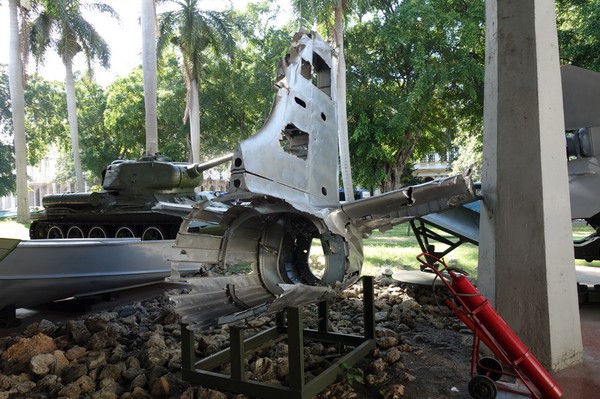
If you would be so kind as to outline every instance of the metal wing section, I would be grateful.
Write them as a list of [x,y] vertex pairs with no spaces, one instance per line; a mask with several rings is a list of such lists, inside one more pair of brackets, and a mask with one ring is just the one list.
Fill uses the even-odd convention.
[[420,216],[441,212],[476,199],[471,181],[468,176],[459,175],[429,182],[424,184],[412,186],[342,205],[340,210],[362,230],[369,232],[376,229],[383,231],[391,229],[395,225],[406,222]]

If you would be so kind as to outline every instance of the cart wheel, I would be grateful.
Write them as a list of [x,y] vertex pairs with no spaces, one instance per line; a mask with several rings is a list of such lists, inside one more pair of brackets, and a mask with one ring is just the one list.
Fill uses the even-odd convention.
[[470,380],[468,384],[468,391],[472,398],[477,399],[495,399],[497,394],[497,388],[493,380],[488,377],[481,375],[477,375]]
[[477,374],[489,377],[492,381],[497,381],[501,378],[503,374],[503,370],[502,365],[499,361],[494,358],[490,357],[484,357],[479,360],[476,368]]

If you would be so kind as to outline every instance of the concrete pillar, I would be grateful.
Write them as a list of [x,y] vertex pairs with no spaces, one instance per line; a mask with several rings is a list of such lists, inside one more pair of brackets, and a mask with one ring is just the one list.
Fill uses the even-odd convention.
[[549,369],[557,370],[582,361],[582,347],[573,253],[562,103],[554,0],[492,0],[486,2],[486,62],[484,124],[484,161],[482,179],[484,202],[482,208],[479,253],[479,287],[538,359]]

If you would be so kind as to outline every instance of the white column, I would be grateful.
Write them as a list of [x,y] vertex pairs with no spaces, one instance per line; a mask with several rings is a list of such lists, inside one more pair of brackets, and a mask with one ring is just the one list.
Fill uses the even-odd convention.
[[484,201],[482,208],[479,253],[479,287],[513,329],[546,367],[557,370],[582,361],[582,346],[573,253],[562,103],[554,0],[491,0],[486,3],[486,65],[484,121],[484,160],[482,182]]

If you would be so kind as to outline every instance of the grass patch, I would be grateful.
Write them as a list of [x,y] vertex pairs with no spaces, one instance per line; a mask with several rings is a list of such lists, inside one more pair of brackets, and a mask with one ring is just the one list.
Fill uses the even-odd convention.
[[[394,228],[385,232],[374,231],[370,238],[363,240],[365,260],[363,267],[363,274],[370,275],[378,275],[385,269],[390,269],[419,270],[420,264],[416,258],[422,251],[419,246],[415,236],[409,224],[404,224],[393,227]],[[478,247],[471,244],[463,244],[448,255],[445,260],[466,271],[471,275],[476,276],[477,268]],[[451,238],[450,236],[440,231],[435,231],[444,237]],[[438,250],[443,249],[439,246]]]
[[[409,224],[401,224],[386,232],[374,231],[370,238],[363,240],[365,259],[363,267],[363,275],[379,275],[385,269],[419,269],[420,265],[416,258],[421,252],[419,245]],[[470,244],[463,244],[451,252],[446,256],[445,261],[463,269],[476,279],[478,262],[478,246]],[[573,221],[573,240],[581,239],[593,233],[594,229],[585,222]],[[596,267],[600,267],[600,261],[587,262],[582,259],[575,259],[575,264]],[[448,238],[453,238],[446,233],[432,229],[442,236]],[[436,245],[438,251],[445,249],[440,243]]]
[[[593,233],[594,233],[594,229],[583,220],[577,220],[572,223],[573,229],[573,239],[578,240],[582,239]],[[588,262],[582,259],[575,259],[575,264],[578,265],[597,267],[600,267],[600,261]]]

